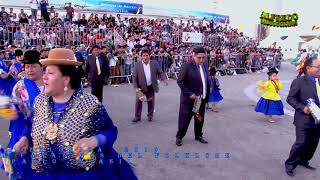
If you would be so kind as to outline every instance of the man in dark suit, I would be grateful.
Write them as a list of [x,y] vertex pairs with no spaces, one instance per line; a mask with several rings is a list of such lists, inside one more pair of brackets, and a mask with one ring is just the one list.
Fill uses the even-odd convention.
[[99,100],[101,103],[103,99],[103,87],[105,78],[109,78],[109,71],[110,73],[108,59],[104,56],[100,54],[100,50],[99,46],[94,45],[92,48],[92,54],[88,56],[88,58],[86,66],[86,76],[92,89],[92,94],[96,96]]
[[[182,66],[179,73],[177,82],[180,88],[181,88],[180,105],[179,115],[178,130],[176,137],[176,145],[181,147],[182,143],[182,139],[186,134],[188,127],[193,116],[194,116],[194,127],[195,139],[202,143],[209,143],[203,138],[202,133],[203,124],[204,122],[205,106],[208,101],[209,93],[209,86],[208,71],[206,66],[204,65],[206,53],[204,47],[196,47],[193,51],[193,60],[185,63]],[[194,106],[195,100],[201,95],[201,103],[200,108],[198,112],[201,118],[198,116],[192,111]]]
[[319,100],[320,88],[318,80],[320,76],[320,63],[318,59],[314,58],[310,58],[305,61],[305,75],[296,79],[292,82],[289,94],[287,98],[287,102],[295,109],[294,122],[293,122],[296,128],[296,141],[293,145],[288,158],[285,163],[286,173],[290,176],[294,176],[294,169],[299,165],[303,166],[308,169],[315,170],[315,168],[309,165],[309,162],[313,156],[316,150],[319,141],[320,133],[320,125],[316,125],[314,120],[307,105],[307,100],[310,98],[314,99],[317,105],[319,106]]
[[148,104],[148,121],[152,121],[153,119],[154,108],[155,100],[155,93],[159,92],[158,77],[160,77],[162,81],[164,81],[167,86],[166,78],[164,74],[161,70],[159,65],[156,61],[150,60],[150,51],[147,49],[143,49],[141,52],[141,61],[138,61],[135,65],[134,70],[132,75],[133,81],[133,85],[136,90],[137,94],[135,108],[135,117],[132,122],[137,122],[141,120],[142,106],[142,102],[147,100]]

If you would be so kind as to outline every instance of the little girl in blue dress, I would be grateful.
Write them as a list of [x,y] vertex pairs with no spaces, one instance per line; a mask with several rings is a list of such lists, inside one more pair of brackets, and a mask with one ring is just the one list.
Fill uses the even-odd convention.
[[209,74],[210,90],[210,94],[209,98],[208,109],[210,109],[214,112],[218,112],[217,105],[217,103],[223,100],[223,98],[220,93],[220,85],[219,81],[215,76],[217,71],[216,71],[215,67],[212,67],[210,70]]
[[278,70],[274,68],[269,68],[268,77],[269,80],[264,83],[261,81],[258,82],[258,92],[260,93],[265,92],[262,96],[258,102],[256,106],[255,111],[258,112],[265,114],[269,122],[275,122],[272,116],[275,115],[284,115],[284,109],[279,92],[282,88],[282,84],[277,75],[278,74]]

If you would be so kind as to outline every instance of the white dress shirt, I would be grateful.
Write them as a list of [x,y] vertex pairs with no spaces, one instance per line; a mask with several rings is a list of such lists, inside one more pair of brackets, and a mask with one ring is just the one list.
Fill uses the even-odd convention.
[[151,77],[150,62],[147,64],[146,64],[143,62],[142,61],[145,77],[146,77],[147,85],[148,86],[152,85]]

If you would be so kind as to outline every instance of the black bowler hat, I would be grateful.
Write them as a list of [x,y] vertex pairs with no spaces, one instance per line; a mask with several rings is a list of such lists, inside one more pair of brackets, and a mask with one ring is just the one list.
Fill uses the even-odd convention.
[[36,63],[40,64],[39,59],[40,61],[40,55],[39,51],[35,50],[29,50],[25,52],[23,61],[22,62],[22,63],[27,64],[38,64]]
[[271,75],[273,73],[274,73],[278,74],[278,70],[275,68],[269,68],[268,71],[268,73],[266,74]]
[[23,51],[21,49],[17,48],[16,50],[15,48],[14,56],[23,56]]

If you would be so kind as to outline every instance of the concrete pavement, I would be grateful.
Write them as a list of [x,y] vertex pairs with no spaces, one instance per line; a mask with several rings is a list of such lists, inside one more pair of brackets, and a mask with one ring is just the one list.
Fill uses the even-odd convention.
[[[133,157],[131,161],[139,178],[143,180],[174,180],[178,179],[189,180],[210,180],[214,179],[221,180],[284,180],[288,179],[303,180],[320,179],[320,170],[312,171],[300,167],[296,168],[296,176],[292,179],[284,173],[284,162],[295,139],[295,135],[292,117],[287,115],[278,117],[276,123],[270,123],[265,120],[263,115],[254,112],[255,103],[247,94],[256,95],[254,90],[244,93],[247,88],[253,85],[259,80],[267,80],[267,73],[218,77],[221,82],[221,92],[224,97],[223,101],[220,105],[221,111],[218,113],[206,112],[204,128],[204,137],[210,142],[206,146],[194,140],[193,125],[192,121],[187,134],[183,141],[183,146],[179,147],[175,146],[175,137],[177,130],[178,122],[179,99],[180,91],[175,81],[170,81],[168,86],[160,86],[160,93],[156,95],[156,111],[153,122],[148,122],[146,116],[147,104],[143,104],[143,118],[141,122],[132,125],[131,121],[134,116],[135,93],[131,85],[123,85],[119,87],[104,87],[104,103],[110,116],[118,128],[118,138],[114,146],[117,150],[123,152],[127,146]],[[284,63],[279,75],[281,80],[286,81],[288,85],[296,74],[293,66]],[[0,142],[5,144],[7,137],[8,122],[0,122]],[[320,168],[319,149],[310,163],[315,166]],[[287,85],[281,95],[286,98]],[[134,152],[136,146],[141,154],[139,159],[138,154]],[[160,157],[155,157],[154,152],[156,147]],[[285,104],[288,111],[292,109]],[[127,157],[128,153],[122,154]]]

